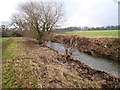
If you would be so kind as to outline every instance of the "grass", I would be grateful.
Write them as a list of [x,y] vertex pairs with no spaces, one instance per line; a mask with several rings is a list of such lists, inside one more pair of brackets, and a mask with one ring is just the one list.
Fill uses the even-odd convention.
[[3,54],[3,59],[2,72],[3,76],[2,80],[3,78],[2,82],[3,80],[2,84],[3,88],[13,87],[13,84],[16,88],[18,85],[17,83],[15,86],[16,81],[15,78],[15,74],[14,76],[15,72],[15,69],[13,67],[13,58],[14,58],[18,55],[15,55],[15,52],[17,47],[14,41],[12,43],[8,45],[7,49],[3,50],[1,51],[3,51],[2,56]]
[[120,31],[118,30],[93,30],[91,31],[78,31],[66,32],[65,34],[75,35],[88,36],[120,36]]
[[[17,46],[14,40],[12,42],[8,44],[8,46],[5,51],[5,50],[2,48],[2,51],[3,53],[2,54],[3,55],[3,59],[6,59],[6,60],[8,59],[11,60],[13,58],[13,55],[15,57],[15,51],[16,51]],[[7,39],[2,38],[5,41],[6,40],[7,41]],[[17,53],[16,53],[17,54]],[[16,56],[17,56],[17,55]]]
[[10,39],[8,38],[0,38],[0,42],[5,42],[6,41]]
[[[21,48],[18,48],[22,45],[16,42],[18,41],[15,39],[14,38],[13,42],[10,43],[5,50],[1,50],[3,51],[2,54],[2,77],[3,75],[2,80],[2,87],[5,88],[23,88],[31,86],[35,86],[37,81],[36,76],[31,74],[32,73],[28,73],[28,71],[27,71],[29,67],[29,61],[24,60],[26,61],[17,60],[17,58],[26,54],[26,53],[19,49]],[[31,84],[33,85],[30,85]]]

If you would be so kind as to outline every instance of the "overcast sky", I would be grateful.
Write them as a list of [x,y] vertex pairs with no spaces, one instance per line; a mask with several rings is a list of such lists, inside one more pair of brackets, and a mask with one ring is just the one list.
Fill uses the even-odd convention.
[[[96,26],[94,27],[101,26],[114,25],[118,25],[118,4],[113,1],[115,0],[58,0],[64,2],[66,15],[66,21],[63,26],[65,27],[70,26],[82,26],[80,27],[87,26],[91,26],[89,27]],[[12,14],[16,11],[17,7],[17,6],[20,2],[24,2],[28,0],[0,0],[0,22],[9,21],[10,21],[10,18]],[[48,0],[43,0],[46,1],[50,1]]]

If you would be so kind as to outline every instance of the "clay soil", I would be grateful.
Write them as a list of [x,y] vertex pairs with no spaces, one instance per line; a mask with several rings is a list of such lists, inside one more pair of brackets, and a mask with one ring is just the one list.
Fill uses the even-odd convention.
[[[13,73],[14,78],[16,77],[18,78],[14,81],[17,83],[23,85],[23,87],[32,88],[73,88],[120,88],[120,78],[115,77],[106,73],[107,72],[100,71],[93,69],[86,65],[78,61],[70,59],[66,60],[65,59],[64,55],[62,55],[55,51],[43,45],[38,45],[37,41],[33,39],[27,38],[17,38],[16,40],[17,46],[18,52],[21,51],[25,53],[25,54],[15,58],[14,59],[9,61],[3,60],[3,64],[8,64],[12,63],[12,64],[14,71],[14,75]],[[36,82],[34,83],[31,76],[34,75],[35,77]],[[32,81],[30,82],[26,82],[28,81],[24,78],[28,75],[29,81]],[[28,64],[27,65],[27,66],[24,65]],[[7,83],[6,81],[5,85]],[[3,80],[4,82],[4,79]]]

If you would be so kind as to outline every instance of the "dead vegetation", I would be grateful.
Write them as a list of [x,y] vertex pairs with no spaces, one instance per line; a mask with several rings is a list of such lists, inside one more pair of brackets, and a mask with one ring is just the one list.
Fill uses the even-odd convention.
[[[3,78],[3,83],[3,88],[18,87],[16,88],[20,87],[25,88],[23,87],[32,88],[34,87],[39,88],[119,88],[120,84],[120,79],[118,78],[116,78],[104,72],[92,69],[88,66],[78,61],[73,60],[71,59],[67,59],[65,63],[65,56],[63,55],[61,55],[57,52],[43,45],[38,45],[37,41],[35,39],[23,38],[17,38],[16,40],[17,48],[18,49],[13,52],[25,52],[23,53],[18,55],[10,60],[7,58],[3,60],[3,66],[4,71],[3,76],[6,78]],[[13,75],[11,79],[9,75]],[[5,74],[8,72],[10,74]],[[5,76],[8,75],[7,77]],[[8,80],[10,81],[5,81]],[[14,76],[14,80],[13,78]]]

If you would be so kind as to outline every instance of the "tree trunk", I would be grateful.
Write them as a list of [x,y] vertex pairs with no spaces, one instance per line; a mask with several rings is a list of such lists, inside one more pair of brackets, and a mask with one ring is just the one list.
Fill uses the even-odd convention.
[[38,39],[39,43],[39,44],[43,44],[44,43],[43,36],[39,35]]

